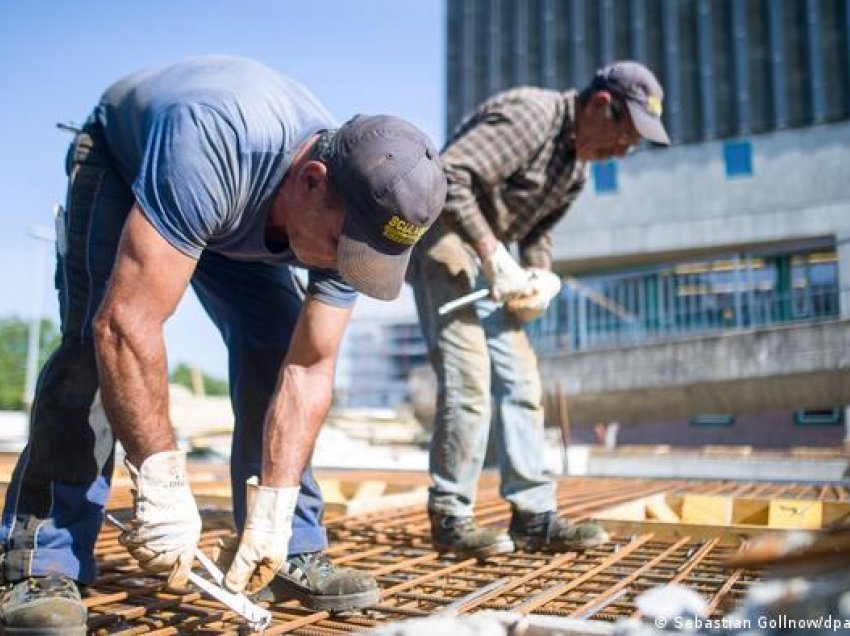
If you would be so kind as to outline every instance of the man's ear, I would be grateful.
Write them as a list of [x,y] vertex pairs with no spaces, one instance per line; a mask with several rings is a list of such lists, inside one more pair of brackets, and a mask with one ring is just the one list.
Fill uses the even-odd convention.
[[323,197],[327,186],[327,180],[328,174],[327,167],[323,162],[311,160],[306,162],[303,167],[299,176],[299,184],[305,195],[321,194]]
[[598,112],[609,112],[608,107],[611,103],[613,99],[611,93],[605,90],[599,90],[593,94],[590,100],[590,104],[593,111]]

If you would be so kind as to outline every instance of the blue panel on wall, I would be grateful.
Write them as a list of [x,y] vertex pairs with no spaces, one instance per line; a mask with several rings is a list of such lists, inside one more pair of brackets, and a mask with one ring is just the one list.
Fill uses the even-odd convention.
[[752,163],[752,149],[751,142],[747,141],[732,141],[724,143],[723,149],[727,177],[751,176],[753,172]]
[[608,161],[604,162],[595,162],[591,165],[595,191],[597,193],[609,193],[617,191],[617,165],[615,161]]

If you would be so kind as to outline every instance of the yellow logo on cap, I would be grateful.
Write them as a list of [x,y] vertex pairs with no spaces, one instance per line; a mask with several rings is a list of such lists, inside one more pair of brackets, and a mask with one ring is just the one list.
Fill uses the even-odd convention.
[[410,246],[416,243],[427,230],[428,227],[418,226],[402,219],[394,215],[384,227],[383,234],[385,237],[397,243]]
[[648,112],[653,115],[660,117],[662,113],[662,105],[661,100],[659,97],[651,95],[647,97],[646,107]]

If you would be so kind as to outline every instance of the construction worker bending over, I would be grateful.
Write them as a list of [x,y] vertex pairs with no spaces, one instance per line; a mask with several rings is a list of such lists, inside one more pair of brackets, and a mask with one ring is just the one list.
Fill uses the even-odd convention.
[[[511,89],[487,100],[457,128],[442,154],[450,189],[442,216],[414,251],[408,278],[414,289],[420,319],[437,379],[437,406],[430,455],[431,486],[429,506],[433,543],[438,550],[482,557],[511,551],[515,548],[564,550],[590,547],[608,540],[602,529],[592,524],[574,525],[556,515],[555,483],[543,473],[544,447],[542,393],[536,358],[523,329],[523,322],[539,316],[561,289],[561,279],[551,272],[551,231],[584,187],[588,162],[622,156],[643,138],[658,144],[670,144],[660,119],[662,88],[649,70],[636,62],[624,61],[600,70],[586,90],[562,92],[530,87]],[[472,517],[478,479],[483,465],[491,422],[495,424],[501,482],[500,493],[513,507],[509,533],[475,526]],[[491,296],[444,316],[436,311],[447,302],[486,286]],[[516,262],[506,245],[518,243],[520,263]]]
[[[229,352],[229,379],[235,419],[231,466],[235,522],[241,538],[224,583],[231,591],[257,592],[267,584],[276,598],[297,598],[315,609],[338,610],[364,607],[378,600],[376,583],[368,574],[333,566],[322,551],[328,543],[321,521],[323,499],[307,464],[319,429],[329,408],[336,355],[357,291],[388,301],[399,294],[412,246],[442,209],[447,185],[437,152],[426,136],[408,122],[389,116],[357,116],[338,128],[328,111],[301,85],[251,60],[227,57],[200,57],[130,75],[109,88],[72,144],[68,157],[69,191],[58,247],[57,281],[61,313],[62,344],[42,370],[32,411],[32,431],[7,492],[0,533],[5,590],[0,615],[5,632],[85,633],[86,612],[74,582],[89,583],[97,576],[93,550],[109,492],[115,437],[123,444],[134,491],[134,516],[120,540],[146,571],[167,573],[170,585],[180,587],[186,582],[202,524],[187,478],[185,453],[177,449],[169,418],[167,369],[162,328],[190,284],[223,337]],[[306,296],[297,287],[290,264],[309,268]]]

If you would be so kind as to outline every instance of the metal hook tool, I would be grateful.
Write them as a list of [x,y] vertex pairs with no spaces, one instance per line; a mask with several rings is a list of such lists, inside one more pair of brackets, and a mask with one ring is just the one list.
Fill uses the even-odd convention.
[[[250,628],[255,631],[263,631],[270,625],[272,617],[269,611],[253,603],[243,594],[235,594],[222,587],[224,575],[216,565],[200,548],[196,548],[195,556],[213,579],[215,583],[209,581],[193,572],[189,572],[189,580],[212,597],[245,618]],[[122,531],[127,531],[128,527],[111,514],[106,514],[107,519]]]

